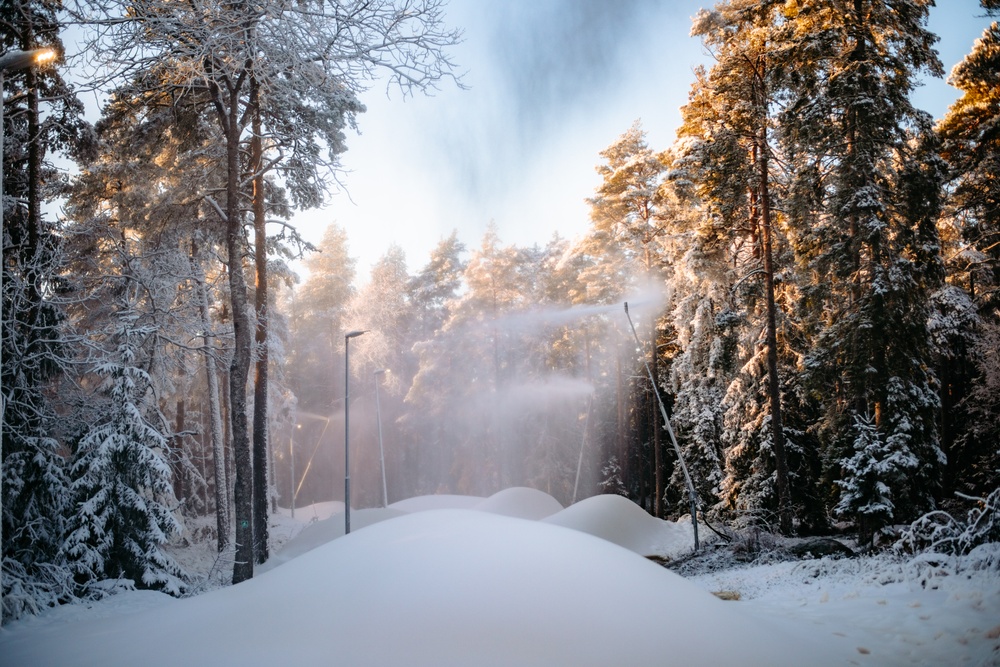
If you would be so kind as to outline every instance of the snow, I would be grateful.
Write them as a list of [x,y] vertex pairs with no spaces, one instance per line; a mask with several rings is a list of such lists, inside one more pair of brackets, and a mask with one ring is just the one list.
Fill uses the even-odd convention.
[[[878,559],[810,560],[728,569],[685,579],[638,554],[680,555],[691,547],[691,526],[655,520],[623,498],[602,495],[559,510],[557,501],[531,489],[509,489],[486,499],[456,496],[410,499],[387,508],[352,511],[352,533],[343,537],[343,515],[328,514],[337,507],[297,509],[295,522],[286,513],[273,518],[286,536],[299,529],[252,580],[180,600],[147,591],[122,592],[94,605],[69,605],[0,629],[0,666],[67,665],[373,665],[803,665],[1000,665],[1000,574],[990,569],[937,577],[911,572],[898,562]],[[721,601],[710,591],[737,591],[740,601]]]
[[975,666],[1000,665],[1000,572],[982,571],[930,578],[922,577],[911,568],[890,559],[870,558],[784,562],[731,570],[693,577],[692,582],[707,589],[735,591],[741,595],[741,604],[749,614],[774,619],[785,631],[836,636],[847,648],[856,651],[855,664],[885,666],[962,665]]
[[563,510],[562,505],[551,496],[539,490],[523,487],[514,487],[503,490],[476,504],[473,509],[501,515],[526,519],[542,519]]
[[674,558],[693,548],[693,533],[690,521],[679,523],[660,520],[650,515],[635,504],[622,496],[609,494],[590,497],[544,519],[545,522],[581,531],[614,543],[640,555]]

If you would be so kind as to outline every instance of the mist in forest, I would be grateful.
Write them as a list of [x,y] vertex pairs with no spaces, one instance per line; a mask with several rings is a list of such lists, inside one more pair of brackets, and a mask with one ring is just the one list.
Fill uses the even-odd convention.
[[[627,299],[633,319],[648,333],[648,323],[664,299],[656,290],[644,290],[609,305],[535,305],[488,316],[483,310],[451,321],[425,340],[397,350],[400,368],[384,367],[363,344],[381,346],[383,332],[372,331],[351,341],[350,436],[352,507],[371,507],[383,504],[382,464],[384,458],[387,502],[422,494],[449,493],[487,496],[510,486],[529,486],[546,491],[564,503],[601,491],[601,469],[606,458],[619,379],[612,377],[612,355],[623,353],[634,363],[639,359],[623,306]],[[333,408],[327,415],[299,409],[294,430],[296,505],[344,499],[344,409],[342,400],[343,348],[330,358],[330,379],[340,379]],[[283,504],[287,505],[292,481],[287,442],[279,445],[277,484]],[[299,392],[299,405],[313,404],[308,390]]]

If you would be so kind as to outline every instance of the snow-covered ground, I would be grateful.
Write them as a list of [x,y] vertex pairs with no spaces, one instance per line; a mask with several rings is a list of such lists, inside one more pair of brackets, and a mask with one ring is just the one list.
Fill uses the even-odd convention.
[[[382,509],[352,511],[352,533],[344,537],[342,507],[335,503],[280,513],[273,523],[274,557],[250,581],[179,600],[147,591],[124,592],[92,605],[71,605],[4,626],[0,633],[0,666],[229,665],[574,665],[1000,665],[1000,572],[974,569],[933,576],[932,568],[881,558],[792,561],[723,569],[684,578],[643,557],[677,558],[692,548],[691,524],[658,521],[617,496],[597,496],[563,510],[553,498],[532,489],[509,489],[487,499],[444,495],[413,499]],[[711,592],[737,592],[740,601],[722,601]]]

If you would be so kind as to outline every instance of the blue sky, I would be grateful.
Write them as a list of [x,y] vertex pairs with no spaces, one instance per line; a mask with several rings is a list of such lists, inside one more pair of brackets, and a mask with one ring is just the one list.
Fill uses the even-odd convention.
[[[308,239],[318,242],[326,225],[334,221],[346,229],[361,282],[392,241],[403,247],[412,271],[426,264],[431,249],[454,229],[470,249],[478,246],[488,224],[494,220],[503,243],[544,245],[556,233],[571,239],[587,230],[589,213],[585,202],[600,182],[595,172],[601,151],[640,118],[654,150],[671,145],[697,64],[710,63],[698,40],[689,36],[691,18],[706,2],[699,0],[505,0],[501,2],[450,0],[445,14],[449,25],[464,29],[466,39],[452,51],[468,89],[464,91],[446,83],[431,95],[406,99],[377,85],[362,97],[369,110],[359,118],[361,135],[349,137],[343,164],[350,172],[343,180],[351,194],[337,194],[325,209],[298,214],[294,221]],[[947,72],[961,60],[989,22],[976,0],[941,0],[931,13],[931,29],[942,38],[937,49]],[[929,80],[915,95],[916,104],[939,118],[957,94],[942,80]]]

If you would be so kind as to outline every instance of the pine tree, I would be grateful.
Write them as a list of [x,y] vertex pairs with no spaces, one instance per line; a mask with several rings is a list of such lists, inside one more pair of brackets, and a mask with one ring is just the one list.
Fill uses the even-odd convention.
[[[629,129],[599,155],[605,161],[596,168],[603,181],[590,200],[592,227],[598,237],[615,246],[632,267],[631,276],[640,276],[644,287],[656,286],[662,279],[662,263],[657,242],[666,232],[662,219],[660,188],[665,167],[656,154],[649,148],[640,122],[636,121]],[[665,486],[665,471],[661,426],[654,426],[659,423],[656,389],[648,386],[641,400],[653,417],[652,422],[652,509],[654,516],[662,517]],[[658,320],[654,317],[644,335],[649,335],[654,353],[650,362],[653,385],[660,386],[660,372]]]
[[342,377],[342,333],[347,331],[345,319],[349,305],[354,295],[355,259],[350,256],[346,231],[336,225],[330,225],[325,230],[317,253],[308,257],[305,262],[310,277],[296,291],[291,307],[290,324],[293,350],[288,363],[289,379],[293,392],[298,396],[299,409],[320,414],[329,414],[333,408],[335,400],[343,396]]
[[168,504],[173,500],[170,468],[163,456],[167,440],[150,420],[156,409],[149,375],[143,368],[142,343],[153,331],[138,322],[138,316],[131,303],[122,303],[117,316],[117,323],[111,338],[116,350],[94,370],[104,380],[100,390],[106,402],[96,413],[92,424],[75,445],[71,469],[74,510],[64,548],[70,565],[82,590],[104,579],[126,578],[140,587],[157,589],[176,595],[185,589],[181,570],[162,549],[166,541],[181,529]]
[[[942,153],[947,163],[952,190],[943,227],[947,245],[949,287],[936,300],[939,314],[936,318],[938,338],[948,337],[938,344],[946,425],[953,427],[946,433],[955,436],[948,451],[950,468],[964,492],[985,495],[993,489],[1000,453],[995,445],[1000,434],[995,390],[996,360],[991,346],[996,344],[996,334],[1000,321],[1000,143],[1000,25],[994,21],[976,42],[968,56],[952,70],[949,82],[963,92],[936,128],[942,140]],[[1000,12],[1000,3],[983,1],[982,5],[994,15]]]
[[[752,3],[739,0],[717,5],[715,11],[702,11],[695,19],[692,33],[701,36],[714,55],[717,63],[707,72],[700,70],[684,113],[686,121],[679,134],[689,139],[683,157],[707,216],[716,220],[703,226],[706,241],[735,243],[733,261],[743,273],[733,278],[733,291],[745,299],[748,339],[745,369],[762,369],[763,377],[744,373],[742,381],[760,385],[761,391],[727,392],[739,398],[729,404],[771,432],[760,436],[770,443],[767,448],[741,449],[742,455],[762,458],[751,467],[772,470],[776,508],[781,532],[792,531],[792,506],[785,432],[778,325],[785,313],[780,313],[779,261],[782,257],[780,217],[775,194],[779,178],[774,172],[774,112],[780,93],[778,73],[783,56],[778,30],[780,23],[779,4],[772,2]],[[758,358],[756,331],[763,343],[762,357]],[[762,284],[747,282],[759,278]]]
[[[853,447],[850,438],[838,437],[850,431],[852,415],[871,414],[882,441],[899,452],[906,448],[919,462],[912,477],[894,479],[892,492],[903,521],[932,506],[939,489],[943,457],[935,420],[938,407],[936,379],[932,372],[926,323],[928,295],[935,287],[928,258],[936,252],[937,242],[927,224],[936,200],[934,180],[907,171],[907,166],[926,161],[930,116],[913,108],[908,97],[921,71],[939,75],[941,66],[932,47],[936,38],[926,29],[930,1],[855,0],[845,4],[831,1],[791,7],[784,14],[788,60],[781,76],[786,104],[782,112],[780,137],[796,176],[788,208],[795,246],[811,280],[803,289],[804,306],[816,343],[805,364],[811,388],[830,394],[823,426],[832,476],[839,475],[836,464]],[[926,186],[918,192],[931,198],[921,203],[911,198],[907,181],[916,178]]]

